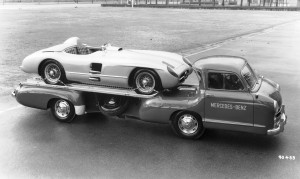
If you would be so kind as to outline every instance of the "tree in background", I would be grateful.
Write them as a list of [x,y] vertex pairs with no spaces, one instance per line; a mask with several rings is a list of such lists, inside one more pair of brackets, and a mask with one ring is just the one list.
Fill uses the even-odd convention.
[[200,7],[201,5],[201,0],[198,0],[198,3]]

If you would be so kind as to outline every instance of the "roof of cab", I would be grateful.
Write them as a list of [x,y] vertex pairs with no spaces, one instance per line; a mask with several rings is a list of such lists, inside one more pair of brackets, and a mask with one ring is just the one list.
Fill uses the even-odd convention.
[[212,70],[225,71],[229,71],[237,73],[241,73],[240,72],[242,68],[247,62],[247,60],[243,58],[235,56],[210,56],[208,57],[202,58],[196,61],[194,64],[195,67],[201,69]]

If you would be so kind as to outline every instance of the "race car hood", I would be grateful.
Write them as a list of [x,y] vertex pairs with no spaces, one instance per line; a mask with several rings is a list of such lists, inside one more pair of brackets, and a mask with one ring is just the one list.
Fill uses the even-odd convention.
[[261,80],[261,85],[259,90],[258,93],[262,95],[267,96],[271,98],[277,102],[280,107],[282,103],[282,97],[280,93],[280,88],[278,84],[271,80],[267,78],[262,77]]

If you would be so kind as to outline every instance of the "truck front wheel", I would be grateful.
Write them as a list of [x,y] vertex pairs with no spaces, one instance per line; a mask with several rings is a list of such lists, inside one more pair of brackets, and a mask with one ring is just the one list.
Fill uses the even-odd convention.
[[51,111],[56,120],[61,121],[59,122],[64,122],[69,123],[74,120],[75,116],[76,117],[74,105],[70,102],[66,100],[62,99],[57,99],[51,103]]
[[204,135],[205,129],[202,122],[201,117],[193,113],[185,111],[182,111],[174,115],[173,119],[171,119],[172,127],[175,133],[181,137],[189,139],[197,139]]

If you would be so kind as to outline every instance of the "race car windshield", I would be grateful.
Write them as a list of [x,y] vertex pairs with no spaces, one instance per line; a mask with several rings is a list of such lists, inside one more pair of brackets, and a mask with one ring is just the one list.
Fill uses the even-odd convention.
[[241,72],[243,77],[246,81],[248,85],[252,90],[256,84],[257,81],[256,76],[253,71],[249,65],[250,64],[246,64],[242,70]]

